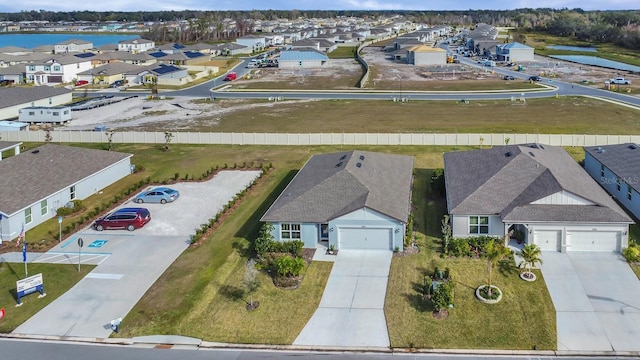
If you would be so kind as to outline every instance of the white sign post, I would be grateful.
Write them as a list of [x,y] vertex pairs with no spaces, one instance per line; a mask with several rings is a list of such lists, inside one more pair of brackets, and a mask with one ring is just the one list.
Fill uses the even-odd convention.
[[80,272],[81,254],[81,250],[83,246],[84,243],[82,238],[78,238],[77,243],[79,247],[78,254],[79,259],[78,260],[78,272]]

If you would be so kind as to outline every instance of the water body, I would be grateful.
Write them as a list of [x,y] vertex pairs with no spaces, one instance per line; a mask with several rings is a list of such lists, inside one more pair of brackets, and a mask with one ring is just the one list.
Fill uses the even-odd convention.
[[552,45],[550,46],[546,46],[546,48],[550,49],[559,50],[570,51],[591,52],[597,52],[597,49],[593,47],[584,47],[572,46],[556,45]]
[[551,55],[550,57],[562,60],[581,64],[597,66],[625,71],[640,72],[640,66],[636,66],[615,61],[613,61],[593,56],[575,55]]
[[9,46],[13,46],[31,49],[39,46],[48,45],[54,45],[61,42],[72,39],[82,40],[90,42],[96,47],[108,44],[117,44],[119,41],[140,38],[140,35],[98,34],[62,34],[54,33],[50,34],[0,34],[0,47]]

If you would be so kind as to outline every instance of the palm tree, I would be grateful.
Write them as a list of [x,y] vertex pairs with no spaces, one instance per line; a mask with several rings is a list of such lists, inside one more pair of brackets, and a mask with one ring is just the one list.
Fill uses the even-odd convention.
[[509,255],[511,250],[505,247],[500,244],[495,245],[495,240],[492,240],[487,243],[486,248],[487,263],[488,279],[488,296],[491,297],[492,295],[492,270],[495,265],[502,259],[506,256]]
[[542,264],[541,253],[541,249],[537,245],[533,244],[525,244],[525,246],[519,251],[518,255],[524,259],[520,265],[521,266],[525,265],[527,269],[527,273],[531,274],[531,267],[537,264]]

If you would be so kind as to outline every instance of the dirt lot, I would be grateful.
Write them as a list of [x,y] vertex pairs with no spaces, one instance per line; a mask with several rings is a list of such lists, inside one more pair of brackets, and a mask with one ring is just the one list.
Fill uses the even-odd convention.
[[[153,101],[135,97],[104,108],[74,112],[73,119],[65,128],[75,130],[91,130],[99,124],[112,129],[174,131],[214,127],[225,114],[240,110],[269,108],[269,111],[255,111],[255,120],[278,113],[276,102],[237,100],[226,100],[222,103],[195,102],[188,98],[177,98]],[[467,67],[456,64],[418,67],[401,62],[389,60],[380,47],[367,47],[362,55],[372,67],[372,75],[367,89],[396,89],[400,86],[407,90],[458,90],[505,89],[509,86],[529,86],[519,82],[506,82],[501,80],[501,75],[492,73],[488,68]],[[361,75],[361,66],[354,59],[332,59],[320,69],[302,69],[296,70],[272,68],[255,69],[249,79],[239,79],[231,84],[237,88],[267,89],[271,88],[308,89],[354,89]],[[536,62],[521,63],[527,73],[553,77],[571,82],[586,82],[593,86],[602,88],[606,80],[619,75],[616,71],[597,67],[580,65],[536,56]],[[635,91],[640,88],[640,75],[621,74],[631,80]],[[314,101],[308,100],[301,103]]]

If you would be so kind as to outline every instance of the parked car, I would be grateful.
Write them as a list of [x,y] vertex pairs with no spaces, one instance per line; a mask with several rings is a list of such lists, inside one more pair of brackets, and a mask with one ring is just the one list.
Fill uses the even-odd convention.
[[14,82],[14,80],[6,79],[0,81],[0,86],[8,86],[13,84]]
[[124,85],[124,80],[119,80],[115,81],[108,86],[111,88],[115,88],[120,87]]
[[514,80],[516,79],[512,76],[510,75],[506,75],[502,78],[505,80]]
[[82,86],[88,84],[88,81],[86,80],[78,80],[75,84],[75,86]]
[[179,191],[177,190],[166,187],[158,187],[142,193],[137,196],[133,201],[140,204],[145,202],[154,203],[159,203],[164,204],[168,202],[173,202],[179,198]]
[[608,81],[612,84],[629,85],[631,84],[631,82],[623,77],[616,77],[618,78],[611,79]]
[[126,229],[130,231],[143,227],[146,224],[151,220],[151,215],[148,209],[144,208],[122,208],[96,220],[93,226],[95,230],[100,231],[107,229]]
[[540,76],[530,76],[528,79],[528,81],[541,81],[541,80]]

